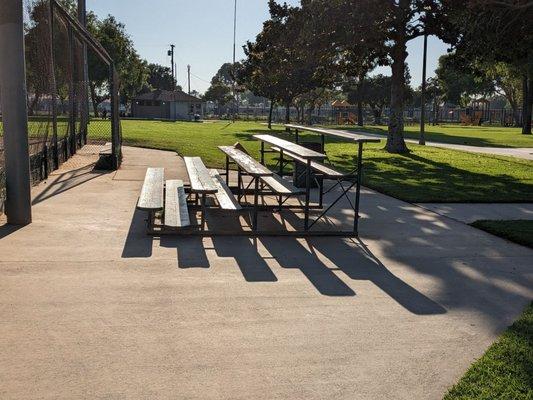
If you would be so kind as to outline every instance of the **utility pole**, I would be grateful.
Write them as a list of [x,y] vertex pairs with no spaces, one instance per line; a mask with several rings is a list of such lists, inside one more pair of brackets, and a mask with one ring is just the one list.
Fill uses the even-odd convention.
[[173,89],[175,89],[175,78],[174,59],[174,50],[175,46],[174,44],[170,44],[170,48],[171,48],[167,53],[167,55],[171,57],[171,71],[174,82],[173,83]]
[[191,66],[189,65],[187,65],[188,77],[188,92],[189,96],[191,93],[191,86],[190,82],[191,82],[190,78],[191,74]]
[[425,105],[426,83],[426,75],[427,53],[427,33],[424,33],[423,56],[422,84],[421,87],[421,105],[420,128],[420,132],[419,145],[425,145]]
[[2,104],[4,138],[4,150],[7,194],[6,207],[7,223],[17,225],[25,225],[31,223],[31,189],[26,92],[24,38],[23,29],[23,0],[3,0],[0,4],[0,63],[0,97]]

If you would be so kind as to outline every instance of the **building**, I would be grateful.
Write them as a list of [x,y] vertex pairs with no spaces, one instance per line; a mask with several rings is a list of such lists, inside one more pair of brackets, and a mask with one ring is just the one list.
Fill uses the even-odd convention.
[[204,102],[200,99],[190,95],[180,90],[173,91],[159,90],[139,95],[133,99],[131,111],[132,117],[137,118],[153,119],[176,120],[193,120],[196,116],[203,117],[204,113]]

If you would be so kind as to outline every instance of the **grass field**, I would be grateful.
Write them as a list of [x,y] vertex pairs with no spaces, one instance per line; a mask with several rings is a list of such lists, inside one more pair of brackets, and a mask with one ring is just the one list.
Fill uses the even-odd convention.
[[470,224],[475,227],[504,238],[519,244],[533,248],[533,220],[480,220]]
[[482,357],[474,363],[463,377],[445,396],[443,400],[529,400],[533,398],[533,302],[526,309],[518,320],[506,330],[496,343],[492,345]]
[[[508,127],[484,126],[438,125],[436,126],[426,125],[426,140],[435,142],[456,144],[489,147],[529,147],[533,148],[533,135],[521,135],[521,128]],[[342,125],[335,128],[350,130],[359,130],[386,135],[387,131],[387,126],[367,126],[362,128]],[[405,126],[405,137],[418,140],[419,138],[419,125]]]
[[[383,150],[384,143],[366,145],[364,184],[379,191],[407,201],[418,202],[504,202],[531,201],[533,197],[533,162],[507,157],[481,155],[410,144],[411,153],[404,155],[390,154]],[[214,122],[196,123],[124,120],[122,124],[124,141],[131,145],[176,151],[182,155],[190,155],[201,156],[208,165],[214,167],[222,167],[224,158],[216,146],[233,144],[239,140],[253,156],[259,156],[259,142],[250,137],[255,133],[270,133],[290,138],[280,129],[269,131],[265,125],[251,122]],[[332,162],[341,168],[348,170],[355,164],[357,147],[350,143],[328,139],[326,150]],[[303,140],[318,140],[316,135],[302,136]],[[272,158],[267,158],[267,162],[273,164]]]

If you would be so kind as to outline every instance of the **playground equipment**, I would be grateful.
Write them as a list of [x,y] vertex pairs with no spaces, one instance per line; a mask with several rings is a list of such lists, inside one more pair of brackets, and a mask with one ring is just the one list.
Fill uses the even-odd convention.
[[335,117],[335,123],[338,125],[357,125],[357,115],[349,109],[354,107],[345,100],[335,100],[332,104],[333,113]]

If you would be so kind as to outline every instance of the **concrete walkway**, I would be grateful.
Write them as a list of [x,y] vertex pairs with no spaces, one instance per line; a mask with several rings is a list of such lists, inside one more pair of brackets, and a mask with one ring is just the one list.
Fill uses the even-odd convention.
[[509,203],[485,204],[467,203],[463,204],[457,203],[421,203],[417,205],[444,216],[466,223],[471,223],[478,220],[533,220],[533,203]]
[[[515,148],[475,146],[436,142],[426,141],[427,146],[437,147],[476,153],[488,154],[515,157],[529,160],[533,160],[533,148]],[[374,136],[383,139],[385,135],[374,134],[368,133],[368,135]],[[411,143],[418,143],[418,140],[410,139],[405,139],[406,142]],[[353,131],[347,130],[338,130],[347,133],[353,133]]]
[[[148,238],[144,233],[144,215],[134,211],[146,166],[166,166],[168,177],[184,177],[182,161],[171,152],[125,148],[124,167],[116,173],[98,173],[87,167],[59,171],[34,191],[34,224],[20,229],[0,225],[0,399],[13,399],[441,399],[445,392],[485,350],[533,297],[533,252],[422,208],[367,190],[362,197],[361,240],[322,238],[303,240],[291,238]],[[338,216],[346,218],[346,210],[338,208]]]

